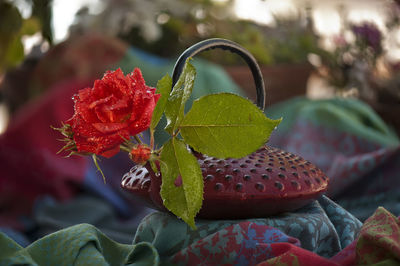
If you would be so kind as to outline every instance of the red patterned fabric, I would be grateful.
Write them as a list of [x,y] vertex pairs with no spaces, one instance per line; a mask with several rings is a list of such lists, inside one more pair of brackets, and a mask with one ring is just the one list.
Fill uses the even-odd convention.
[[259,266],[272,265],[279,265],[283,264],[288,265],[339,265],[343,266],[352,265],[372,265],[376,264],[385,265],[400,265],[400,219],[383,208],[379,207],[376,211],[364,224],[362,228],[358,239],[344,249],[332,258],[328,259],[320,257],[314,253],[310,252],[299,247],[288,243],[277,243],[271,245],[272,251],[277,256],[259,264]]
[[356,252],[356,264],[362,264],[369,265],[380,262],[392,263],[396,263],[400,264],[400,219],[396,217],[380,206],[374,214],[374,215],[367,219],[360,233],[359,239],[357,243]]
[[329,261],[329,260],[319,256],[311,252],[289,243],[276,243],[271,245],[272,252],[275,254],[275,257],[273,258],[258,264],[258,266],[277,265],[304,265],[304,266],[308,265],[329,266],[335,266],[339,264]]

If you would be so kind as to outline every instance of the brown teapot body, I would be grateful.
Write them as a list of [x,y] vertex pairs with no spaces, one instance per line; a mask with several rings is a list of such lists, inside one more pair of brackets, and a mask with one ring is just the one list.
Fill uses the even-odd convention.
[[[203,174],[204,184],[204,196],[203,205],[197,217],[209,219],[232,219],[264,217],[298,209],[314,200],[327,190],[329,179],[323,172],[311,163],[296,155],[269,146],[265,146],[250,155],[240,159],[220,159],[207,156],[199,153],[195,153]],[[130,191],[144,200],[153,208],[165,211],[160,194],[160,190],[162,179],[159,173],[155,173],[148,164],[144,166],[139,165],[132,168],[130,172],[124,175],[122,182],[122,187]],[[176,186],[182,185],[177,178]]]

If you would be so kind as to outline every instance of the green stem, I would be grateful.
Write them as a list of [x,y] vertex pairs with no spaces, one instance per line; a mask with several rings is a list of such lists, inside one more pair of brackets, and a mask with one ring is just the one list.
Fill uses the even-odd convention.
[[150,165],[154,173],[158,173],[159,171],[154,161],[150,161]]
[[173,133],[172,137],[177,137],[180,132],[180,128],[179,128],[174,132]]
[[124,145],[120,145],[120,149],[129,153],[130,153],[131,149],[130,147]]
[[152,151],[154,148],[154,129],[150,129],[150,147]]
[[134,137],[138,144],[142,144],[142,142],[140,138],[138,137],[140,136],[135,135]]

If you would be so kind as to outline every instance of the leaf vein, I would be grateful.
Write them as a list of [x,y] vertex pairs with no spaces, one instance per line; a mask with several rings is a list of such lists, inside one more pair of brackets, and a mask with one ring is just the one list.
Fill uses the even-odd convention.
[[180,128],[191,127],[259,127],[263,125],[259,124],[220,124],[222,125],[214,124],[183,124],[185,125],[180,125]]
[[[207,128],[210,132],[210,136],[214,138],[215,142],[217,143],[221,150],[225,150],[224,149],[224,144],[220,142],[218,138],[215,136],[214,135],[212,131],[208,126]],[[221,148],[222,146],[222,149]]]
[[[174,137],[172,140],[172,146],[174,154],[174,159],[178,168],[178,176],[176,178],[181,174],[180,168],[181,169],[176,151],[174,140]],[[190,212],[188,208],[188,203],[186,195],[184,188],[184,181],[182,185],[183,194],[185,202],[184,206],[187,213],[191,213]]]

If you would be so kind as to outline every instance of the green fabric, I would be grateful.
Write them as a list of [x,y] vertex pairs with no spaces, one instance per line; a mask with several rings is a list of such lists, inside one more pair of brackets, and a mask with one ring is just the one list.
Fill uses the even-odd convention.
[[[135,232],[137,228],[137,222],[127,223],[121,226],[123,224],[117,217],[115,211],[107,201],[90,195],[81,195],[66,202],[58,202],[48,198],[46,198],[36,201],[33,216],[33,218],[38,229],[35,234],[41,237],[64,228],[81,223],[87,223],[93,225],[110,238],[120,243],[129,244],[132,242],[132,232]],[[132,214],[138,217],[138,222],[141,217],[145,216],[147,212],[140,213],[142,212],[132,210]]]
[[277,130],[277,134],[289,131],[294,122],[301,119],[302,117],[317,124],[347,132],[368,140],[372,142],[380,144],[387,147],[392,147],[397,146],[400,142],[397,136],[369,106],[361,101],[355,99],[339,98],[320,100],[311,100],[304,97],[298,97],[267,108],[266,113],[270,118],[275,119],[283,117],[283,119]]
[[149,243],[141,243],[134,245],[130,245],[120,244],[110,239],[92,225],[86,224],[80,224],[57,232],[40,239],[24,249],[1,232],[0,235],[0,265],[60,265],[140,265],[159,265],[159,259],[157,251]]

